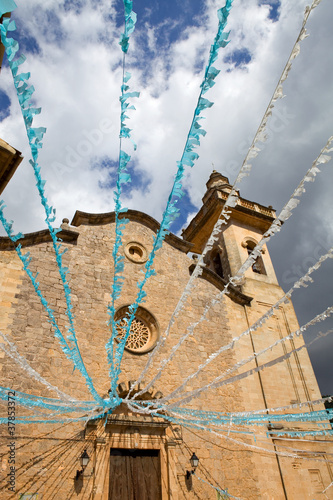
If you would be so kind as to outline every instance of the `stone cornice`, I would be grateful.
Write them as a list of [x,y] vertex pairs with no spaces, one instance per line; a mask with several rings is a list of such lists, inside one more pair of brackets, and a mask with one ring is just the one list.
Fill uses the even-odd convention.
[[222,208],[225,202],[219,202],[217,192],[213,192],[212,196],[206,202],[195,216],[187,227],[182,232],[183,237],[190,239],[199,230],[196,228],[204,226],[213,214],[218,203]]
[[[102,225],[116,222],[115,221],[115,212],[112,212],[100,214],[94,214],[76,211],[71,224],[72,226],[89,225]],[[160,224],[152,217],[142,212],[134,210],[128,210],[127,212],[120,214],[120,218],[127,218],[133,222],[137,222],[147,227],[156,233],[160,229]],[[166,242],[175,248],[185,253],[189,252],[193,248],[193,244],[178,237],[171,233],[169,233],[165,239]]]
[[141,415],[138,416],[134,415],[128,416],[130,415],[108,415],[106,425],[116,425],[130,427],[149,427],[149,428],[153,427],[160,428],[164,429],[170,426],[170,423],[160,418],[143,416]]
[[5,188],[19,165],[23,159],[21,152],[17,150],[1,139],[0,140],[0,193],[2,193]]
[[[241,305],[245,305],[250,306],[253,299],[253,297],[246,295],[239,291],[235,286],[229,285],[228,290],[226,293],[233,301]],[[207,268],[203,268],[203,273],[199,277],[206,280],[215,286],[222,291],[227,283],[226,281],[211,270]],[[195,267],[194,262],[189,268],[190,273],[192,274]]]
[[[207,223],[215,214],[216,221],[223,207],[228,196],[228,193],[217,190],[211,190],[211,192],[205,203],[201,208],[197,214],[192,220],[188,226],[182,233],[183,237],[188,241],[192,241],[195,236]],[[237,206],[231,209],[232,214],[230,218],[236,220],[239,218],[247,217],[252,220],[252,225],[259,227],[264,231],[268,229],[275,218],[275,212],[272,208],[264,206],[254,202],[244,199],[240,197],[237,202]]]
[[[23,247],[31,246],[43,243],[52,241],[49,231],[46,229],[39,231],[25,234],[23,237],[16,242],[16,247],[19,243]],[[63,242],[76,244],[79,233],[75,230],[63,229],[57,234],[57,238],[63,241]],[[14,243],[7,237],[0,237],[0,250],[14,250]]]

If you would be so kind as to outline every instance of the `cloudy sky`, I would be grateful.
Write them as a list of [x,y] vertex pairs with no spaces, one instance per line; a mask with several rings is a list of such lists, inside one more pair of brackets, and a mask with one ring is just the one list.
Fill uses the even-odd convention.
[[[31,72],[36,102],[43,110],[34,124],[47,127],[40,159],[48,199],[57,210],[57,224],[65,217],[71,219],[77,209],[95,213],[113,211],[113,193],[119,148],[119,100],[122,71],[122,55],[118,42],[123,26],[123,5],[121,0],[16,0],[18,8],[13,15],[17,25],[16,37],[27,60],[22,70]],[[127,59],[127,68],[132,74],[130,89],[142,92],[128,121],[134,139],[138,146],[135,153],[130,143],[124,148],[133,157],[130,166],[133,181],[130,189],[125,190],[124,205],[147,213],[160,220],[190,125],[210,47],[217,28],[216,12],[225,2],[214,0],[142,0],[133,6],[138,18]],[[204,113],[207,133],[198,152],[200,157],[193,168],[188,170],[185,181],[186,193],[181,203],[182,213],[173,229],[176,233],[200,207],[206,181],[214,168],[234,181],[301,27],[306,0],[235,0],[229,18],[230,44],[220,51],[219,61],[214,64],[221,70],[214,87],[205,96],[216,104]],[[309,36],[301,43],[301,53],[295,61],[284,88],[285,98],[277,103],[269,128],[269,139],[254,162],[252,173],[241,185],[241,196],[280,210],[333,132],[332,76],[333,72],[332,34],[333,4],[330,0],[323,0],[310,16],[307,28]],[[315,183],[309,184],[300,204],[281,232],[271,240],[269,247],[281,286],[286,290],[333,244],[332,167],[331,163],[324,166]],[[29,151],[23,123],[8,67],[4,64],[0,81],[0,136],[23,153],[25,158],[3,195],[7,207],[6,217],[14,220],[16,231],[30,232],[44,228],[43,216],[29,163]],[[301,325],[329,306],[332,294],[332,262],[328,262],[314,277],[316,282],[294,294],[294,304]],[[315,343],[309,352],[323,393],[333,393],[332,335]],[[325,332],[333,325],[327,321],[318,330]],[[318,329],[313,329],[305,336],[308,340],[314,337]]]

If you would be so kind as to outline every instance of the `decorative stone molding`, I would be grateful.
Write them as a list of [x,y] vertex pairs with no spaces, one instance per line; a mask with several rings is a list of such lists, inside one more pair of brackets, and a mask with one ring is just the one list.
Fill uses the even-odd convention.
[[[139,400],[152,400],[159,399],[163,398],[163,393],[155,388],[153,385],[149,389],[137,398]],[[125,381],[118,384],[117,391],[119,397],[124,398],[126,397],[134,385],[136,381]],[[147,382],[143,381],[136,386],[137,387],[130,392],[134,395],[143,389],[147,384]]]
[[166,429],[170,424],[162,418],[151,417],[147,417],[132,415],[112,415],[112,414],[107,417],[107,425],[120,426],[125,430],[127,434],[132,434],[136,432],[140,428],[158,428],[162,430]]
[[[38,244],[52,241],[51,235],[47,229],[35,232],[26,234],[14,244],[8,237],[0,237],[0,250],[14,250],[15,246],[19,245],[20,243],[22,247],[33,246]],[[74,228],[72,229],[63,229],[57,233],[57,239],[62,241],[68,243],[76,244],[79,234],[78,230]]]
[[[228,193],[219,190],[215,188],[210,190],[204,198],[204,204],[186,228],[181,232],[184,239],[193,243],[193,252],[197,253],[201,253],[209,236],[207,232],[207,238],[204,242],[202,235],[208,227],[212,230],[215,223],[218,219],[228,196]],[[230,209],[232,213],[231,220],[250,220],[252,225],[264,232],[268,229],[275,218],[275,211],[271,208],[257,204],[239,197],[236,207]]]
[[169,438],[168,444],[171,442],[175,444],[173,445],[179,445],[183,440],[183,438],[182,427],[177,425],[178,426],[173,426],[172,424],[171,429],[173,434],[172,437]]
[[[158,323],[154,316],[147,310],[143,307],[139,306],[132,322],[129,336],[126,342],[125,349],[133,354],[146,354],[154,348],[159,337],[159,328]],[[116,341],[120,341],[124,336],[126,332],[127,323],[126,319],[129,308],[127,304],[116,311],[115,320],[119,322],[117,328],[118,332],[118,336],[116,337]]]
[[[250,241],[252,243],[256,246],[258,243],[258,241],[253,238],[254,237],[248,236],[242,241],[241,245],[243,248],[247,248]],[[262,255],[263,253],[264,255],[266,251],[263,247],[261,250]]]
[[[202,268],[202,274],[198,277],[206,280],[215,286],[220,290],[223,290],[227,283],[227,281],[220,277],[215,272],[211,270],[206,267]],[[229,285],[226,295],[235,302],[242,305],[250,305],[253,298],[240,292],[237,288],[232,285]],[[195,268],[195,264],[191,264],[189,268],[190,274],[192,274]]]
[[148,258],[148,252],[144,245],[136,241],[130,241],[125,245],[124,250],[125,256],[132,262],[136,263],[141,264],[146,262]]

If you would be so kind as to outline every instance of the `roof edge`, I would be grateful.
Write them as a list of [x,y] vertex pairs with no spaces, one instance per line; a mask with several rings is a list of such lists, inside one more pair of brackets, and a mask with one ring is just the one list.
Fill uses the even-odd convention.
[[[21,238],[14,244],[9,237],[0,237],[0,250],[14,250],[14,248],[20,244],[23,247],[32,246],[38,244],[52,241],[50,233],[48,229],[26,234]],[[57,233],[57,239],[67,243],[71,243],[76,244],[79,233],[76,231],[68,229],[63,229]]]
[[[76,210],[70,225],[77,227],[81,225],[102,225],[116,222],[115,221],[115,212],[112,212],[96,214],[88,213]],[[159,231],[160,225],[154,218],[140,211],[130,209],[127,211],[119,214],[119,218],[126,218],[133,222],[137,222],[147,227],[156,233]],[[189,252],[194,248],[194,244],[180,238],[172,233],[168,233],[165,238],[166,242],[175,248],[185,253]]]
[[[202,274],[198,277],[205,280],[217,287],[221,292],[227,284],[227,281],[220,277],[213,271],[206,267],[202,267]],[[239,290],[233,285],[229,284],[228,291],[227,289],[226,295],[235,302],[241,305],[245,305],[250,306],[253,299],[254,298],[243,293]],[[196,264],[192,263],[189,268],[190,274],[192,274],[195,268]]]

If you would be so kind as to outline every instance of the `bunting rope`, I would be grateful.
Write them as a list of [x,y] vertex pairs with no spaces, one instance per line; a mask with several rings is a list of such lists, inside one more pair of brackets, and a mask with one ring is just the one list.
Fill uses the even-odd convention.
[[177,171],[162,219],[159,230],[153,240],[153,248],[145,265],[146,270],[143,279],[137,283],[138,291],[135,302],[130,305],[128,314],[126,319],[127,323],[126,332],[117,347],[117,360],[118,366],[113,375],[114,378],[112,382],[113,393],[115,393],[118,381],[120,370],[120,365],[127,340],[130,334],[130,328],[136,312],[146,295],[144,287],[148,279],[156,273],[153,267],[153,264],[156,252],[160,249],[172,223],[179,215],[179,211],[176,207],[177,202],[183,195],[183,190],[181,181],[184,175],[185,166],[193,167],[194,161],[200,157],[194,150],[200,143],[200,136],[205,136],[206,132],[201,126],[199,122],[202,111],[213,106],[212,102],[202,97],[215,83],[214,80],[219,72],[212,64],[217,60],[219,48],[227,46],[229,33],[224,33],[224,31],[233,0],[226,0],[225,6],[218,10],[218,30],[210,50],[209,62],[206,68],[199,96],[190,128],[183,151],[181,159],[177,164]]
[[322,491],[322,495],[323,494],[333,485],[333,481]]
[[[307,401],[299,403],[295,403],[281,407],[277,407],[267,408],[260,410],[255,410],[248,412],[236,412],[235,415],[242,415],[244,416],[262,414],[267,412],[271,413],[293,409],[299,409],[303,408],[307,406],[314,406],[319,404],[323,404],[326,402],[332,402],[332,396],[321,398],[320,399]],[[234,413],[231,414],[234,415]]]
[[[217,427],[218,431],[221,435],[225,435],[229,437],[231,433],[236,434],[240,434],[244,436],[251,436],[256,442],[258,438],[254,431],[235,430],[231,430],[229,425],[223,429],[222,424],[218,424],[213,422],[200,420],[194,420],[188,417],[182,419],[174,413],[173,416],[169,416],[168,420],[170,420],[173,424],[184,425],[184,421],[187,427],[194,427],[199,426],[203,428],[203,430],[210,431]],[[317,436],[331,436],[333,432],[331,427],[328,423],[324,424],[321,422],[315,422],[314,420],[310,420],[311,425],[317,425],[317,428],[310,428],[302,431],[300,430],[295,431],[295,430],[285,427],[282,431],[275,431],[273,428],[266,432],[266,439],[274,439],[279,436],[290,436],[290,438],[296,437]],[[293,420],[292,423],[297,426],[302,425],[303,427],[310,423],[305,421],[305,425],[303,420],[297,421]],[[259,424],[250,423],[249,425],[257,427]],[[327,420],[328,416],[322,418]],[[262,425],[267,427],[267,423]],[[262,436],[261,432],[260,436]]]
[[211,423],[216,426],[227,426],[231,424],[238,426],[246,426],[250,425],[263,426],[268,423],[285,422],[309,422],[326,421],[326,425],[331,426],[327,421],[333,417],[333,409],[327,409],[302,413],[274,414],[261,415],[263,414],[254,414],[245,416],[238,413],[225,413],[221,412],[200,410],[185,408],[178,408],[178,407],[172,410],[172,414],[184,418],[190,417],[193,423],[193,418],[197,418],[197,423]]
[[[267,415],[262,420],[258,417],[254,418],[244,418],[239,414],[203,411],[192,409],[177,408],[168,412],[163,416],[173,424],[184,425],[184,421],[187,427],[199,426],[205,430],[211,431],[215,427],[225,426],[225,429],[220,429],[220,432],[227,432],[228,437],[230,433],[247,434],[251,434],[256,441],[253,431],[241,431],[242,426],[266,426],[268,423],[273,424],[277,422],[290,422],[299,426],[308,423],[316,424],[319,429],[307,429],[303,431],[296,431],[292,428],[285,428],[279,435],[302,436],[319,436],[331,435],[332,431],[328,420],[332,415],[332,411],[323,410],[316,412],[310,412],[303,414],[288,414],[271,416]],[[129,410],[136,412],[141,411],[144,403],[132,402],[127,402]],[[265,435],[269,440],[275,431],[273,429]],[[239,430],[231,430],[231,425],[241,426]],[[162,417],[157,409],[155,416]],[[291,451],[300,451],[294,449]],[[316,451],[315,455],[319,455]]]
[[[154,414],[158,411],[169,411],[177,404],[182,404],[190,402],[194,397],[198,397],[201,393],[211,388],[215,388],[229,384],[263,370],[264,368],[272,366],[289,358],[293,353],[301,350],[306,347],[308,347],[321,338],[331,334],[333,330],[329,330],[325,333],[320,333],[310,342],[292,350],[282,356],[274,359],[269,362],[230,378],[226,379],[224,378],[244,364],[256,358],[264,352],[273,348],[277,343],[273,344],[267,348],[240,362],[216,378],[210,383],[200,388],[185,394],[185,397],[176,403],[165,405],[164,403],[170,399],[175,397],[177,389],[167,396],[158,400],[152,400],[144,402],[140,401],[141,405],[145,403],[146,408],[140,410],[138,405],[137,411],[144,413],[150,413]],[[333,313],[333,307],[329,307],[322,313],[318,315],[303,326],[298,330],[285,337],[282,341],[298,336],[310,326],[326,319],[329,315]],[[276,411],[286,408],[300,408],[305,405],[313,404],[314,402],[311,401],[277,409]],[[332,397],[316,400],[314,404],[319,404],[326,401],[330,401]],[[265,413],[271,410],[265,409],[256,413]],[[137,404],[133,397],[130,401],[131,404]],[[125,400],[128,404],[130,402]],[[235,412],[233,415],[237,415]],[[246,413],[250,415],[252,413]]]
[[[194,333],[195,328],[205,320],[210,309],[218,303],[219,303],[228,290],[230,285],[236,286],[241,283],[245,273],[254,263],[258,257],[260,257],[262,248],[270,239],[273,236],[281,230],[282,224],[288,220],[292,214],[292,211],[298,206],[301,197],[305,190],[305,183],[314,181],[317,174],[321,170],[317,167],[320,164],[326,163],[332,158],[324,153],[333,151],[331,145],[333,141],[333,136],[331,136],[316,158],[295,190],[288,201],[284,206],[279,214],[254,248],[244,263],[240,267],[235,275],[229,279],[223,289],[205,308],[204,312],[198,321],[189,326],[186,333],[182,336],[177,344],[172,349],[169,357],[162,361],[155,376],[146,386],[134,395],[134,399],[145,392],[159,379],[164,368],[173,358],[178,350],[188,337]],[[159,341],[153,352],[150,356],[144,369],[135,384],[136,385],[142,381],[148,370],[154,356],[156,355],[155,351],[163,345],[170,331],[167,329],[166,333]]]
[[[77,401],[79,402],[65,400],[61,400],[57,399],[38,396],[21,392],[17,390],[13,391],[9,388],[0,386],[0,399],[8,402],[8,392],[15,392],[15,401],[17,404],[26,408],[39,408],[66,412],[79,411],[83,411],[94,410],[99,407],[96,406],[96,402],[84,401]],[[105,411],[104,407],[102,411]]]
[[[319,269],[323,262],[324,262],[329,258],[333,258],[333,246],[326,254],[320,257],[314,265],[309,268],[305,275],[304,275],[297,281],[294,284],[286,294],[280,299],[264,314],[246,330],[239,335],[233,338],[229,343],[222,346],[205,360],[194,373],[185,378],[182,384],[174,392],[173,394],[181,392],[188,382],[197,377],[201,371],[205,368],[223,352],[230,349],[233,349],[235,344],[244,337],[247,336],[261,328],[268,319],[274,314],[274,310],[277,309],[289,299],[294,291],[302,286],[306,287],[308,282],[314,282],[310,276],[314,271]],[[273,344],[266,349],[270,349],[276,345]]]
[[[121,358],[119,355],[119,344],[114,354],[114,343],[118,334],[117,323],[114,318],[116,313],[115,302],[120,296],[125,278],[122,274],[124,270],[124,257],[119,254],[119,250],[122,245],[122,240],[123,232],[130,219],[124,218],[120,219],[120,214],[127,213],[127,208],[122,208],[121,203],[122,185],[131,182],[131,177],[127,170],[127,165],[132,157],[122,150],[122,140],[131,138],[131,129],[127,127],[126,120],[129,117],[125,114],[129,110],[135,110],[135,107],[127,102],[128,98],[139,97],[140,92],[129,92],[129,87],[128,82],[131,77],[130,73],[125,71],[125,56],[128,52],[130,35],[134,32],[137,17],[135,12],[132,9],[133,0],[124,0],[125,22],[125,28],[124,32],[121,36],[119,43],[123,52],[123,67],[122,76],[121,95],[119,99],[121,104],[120,127],[120,132],[119,161],[117,175],[116,190],[114,191],[115,211],[115,241],[112,253],[114,264],[112,292],[111,293],[111,301],[107,309],[109,316],[108,326],[111,327],[111,336],[106,344],[107,357],[109,366],[109,373],[111,381],[111,394],[116,394],[117,379],[119,375]],[[133,148],[136,149],[135,143]]]
[[10,13],[16,9],[17,7],[14,1],[12,0],[0,0],[0,18],[5,14]]
[[[209,428],[202,425],[193,423],[188,424],[184,419],[181,424],[185,428],[191,429],[194,428],[199,429],[208,432],[217,437],[224,440],[229,441],[243,448],[244,447],[249,449],[255,452],[264,453],[270,454],[278,456],[292,458],[294,459],[311,460],[318,462],[333,463],[333,461],[301,455],[297,453],[291,453],[269,449],[264,447],[251,444],[245,441],[241,441],[237,439],[221,433]],[[174,420],[167,415],[163,417],[173,423],[177,423],[179,426],[181,421]]]
[[38,273],[34,277],[29,270],[29,251],[24,256],[21,252],[21,245],[15,245],[16,241],[24,236],[20,233],[13,236],[12,223],[8,223],[3,214],[4,204],[0,201],[0,219],[8,236],[14,244],[17,253],[42,303],[48,314],[55,331],[55,335],[60,341],[60,346],[67,357],[73,361],[74,365],[85,378],[87,387],[96,401],[105,404],[94,388],[92,380],[88,374],[82,359],[76,338],[73,319],[70,289],[67,279],[68,268],[63,266],[62,259],[67,249],[60,252],[61,245],[57,241],[57,233],[61,230],[53,228],[52,223],[55,219],[55,209],[48,204],[44,188],[46,181],[41,178],[41,169],[38,163],[39,150],[42,146],[42,140],[47,128],[41,127],[33,127],[33,117],[41,113],[41,108],[31,107],[30,100],[35,89],[32,85],[28,86],[28,81],[31,73],[18,73],[19,66],[26,60],[24,54],[14,61],[14,58],[19,49],[18,41],[7,37],[7,33],[16,29],[15,22],[5,17],[0,25],[1,41],[5,48],[8,61],[13,78],[28,138],[32,158],[29,162],[33,168],[37,188],[46,216],[45,221],[52,239],[52,243],[60,276],[64,291],[67,306],[66,313],[69,323],[66,327],[68,332],[67,338],[71,345],[69,346],[57,326],[53,314],[39,290],[39,284],[36,280]]
[[29,365],[26,359],[19,354],[16,347],[14,343],[9,340],[5,334],[0,331],[0,336],[4,339],[6,343],[0,343],[0,349],[4,352],[16,362],[28,375],[44,385],[51,391],[53,391],[57,393],[60,399],[64,399],[70,401],[76,402],[77,400],[68,395],[61,391],[56,387],[51,384],[35,370]]
[[[286,410],[296,410],[318,405],[322,405],[327,402],[331,402],[333,400],[333,396],[329,396],[327,397],[321,398],[314,400],[310,400],[298,403],[277,407],[266,408],[262,409],[243,412],[229,412],[230,420],[232,422],[234,418],[245,418],[250,417],[253,415],[270,414],[278,412],[282,412]],[[141,401],[133,400],[126,400],[125,403],[132,406],[136,405],[136,408],[139,413],[146,413],[145,407],[151,406],[155,403],[150,400],[139,400]],[[181,412],[192,411],[187,408],[181,408],[177,407],[174,409],[169,409],[170,412],[177,411],[183,411]],[[210,412],[214,415],[217,412]],[[296,413],[292,415],[297,415],[300,413]],[[159,411],[159,408],[154,411]],[[329,330],[331,334],[333,331]]]
[[[182,404],[187,403],[195,397],[197,397],[203,392],[212,388],[217,388],[245,378],[264,369],[272,366],[290,358],[292,354],[312,345],[316,341],[333,332],[330,329],[327,333],[318,335],[311,341],[291,350],[285,354],[274,359],[257,367],[227,379],[228,380],[222,380],[223,376],[232,372],[233,369],[228,370],[222,375],[214,379],[214,381],[198,389],[188,393],[184,398],[180,400],[177,404]],[[306,324],[303,327],[292,334],[290,334],[290,338],[299,335],[306,330],[308,326],[311,326],[318,322],[323,321],[330,315],[333,313],[333,307],[329,307],[324,312],[317,316]],[[162,400],[167,400],[167,397]],[[174,405],[168,405],[171,407]],[[256,355],[253,356],[255,359]]]
[[[62,350],[68,359],[72,360],[74,366],[79,368],[76,354],[66,341],[58,326],[52,310],[49,306],[47,301],[40,290],[37,280],[37,273],[35,277],[29,267],[31,259],[29,252],[22,254],[21,245],[15,245],[15,250],[23,265],[23,269],[29,278],[40,301],[49,317],[49,320],[54,329],[54,335],[59,341]],[[0,219],[7,234],[13,243],[17,241],[17,234],[16,236],[12,234],[12,223],[9,223],[5,218],[3,212],[3,206],[0,201]],[[92,388],[92,381],[88,375],[87,386],[89,382]],[[100,400],[105,402],[97,395]]]
[[206,255],[213,247],[222,231],[223,225],[227,223],[230,217],[231,211],[226,209],[236,206],[238,198],[237,188],[242,179],[250,174],[252,166],[247,162],[256,157],[260,150],[256,145],[259,142],[265,142],[267,138],[265,131],[268,120],[272,113],[275,103],[278,99],[283,97],[282,85],[287,78],[290,70],[292,66],[292,62],[300,52],[300,42],[308,36],[305,27],[309,17],[314,8],[318,6],[321,0],[314,0],[311,6],[306,8],[301,29],[277,85],[254,138],[235,181],[224,205],[218,220],[215,225],[206,245],[198,260],[190,278],[182,294],[174,311],[171,316],[167,329],[157,344],[154,350],[149,357],[146,366],[134,385],[133,388],[144,380],[144,378],[154,358],[164,344],[177,317],[183,308],[195,285],[195,281],[203,272],[202,268],[205,267],[204,259]]
[[[114,319],[116,299],[120,297],[123,281],[123,258],[119,255],[124,227],[129,220],[120,217],[127,209],[121,208],[122,185],[131,181],[127,168],[130,156],[122,150],[122,139],[130,138],[130,130],[126,125],[126,110],[135,109],[126,102],[128,98],[138,97],[139,92],[128,92],[129,73],[125,71],[125,55],[128,49],[130,34],[134,31],[136,16],[132,9],[132,1],[124,0],[125,12],[125,31],[121,38],[120,44],[123,52],[123,77],[121,89],[121,115],[119,163],[115,195],[116,217],[116,239],[113,251],[114,270],[111,300],[108,310],[112,334],[106,346],[112,384],[110,399],[105,401],[97,393],[83,363],[76,339],[69,284],[67,278],[68,269],[62,265],[62,257],[67,249],[60,253],[61,246],[57,241],[58,229],[54,229],[51,224],[55,219],[55,210],[48,205],[38,163],[38,151],[42,146],[42,140],[46,128],[32,128],[33,116],[40,114],[40,108],[26,107],[34,90],[26,84],[31,74],[17,74],[18,66],[25,61],[22,55],[16,62],[12,61],[18,49],[18,43],[7,37],[7,32],[16,28],[14,23],[6,19],[1,27],[1,37],[6,49],[26,127],[33,160],[30,160],[36,179],[36,183],[46,215],[46,222],[51,235],[57,263],[65,294],[67,307],[66,313],[69,321],[68,337],[71,347],[59,330],[52,311],[40,291],[37,279],[28,268],[30,261],[29,252],[22,254],[20,245],[15,244],[22,234],[13,235],[12,224],[6,220],[3,213],[4,205],[0,204],[0,218],[29,278],[47,313],[63,351],[85,378],[87,385],[95,401],[77,401],[50,384],[34,370],[18,352],[15,346],[5,335],[1,334],[7,344],[0,344],[0,348],[34,378],[58,394],[60,399],[45,398],[15,391],[18,404],[37,413],[38,408],[53,412],[18,418],[16,423],[59,423],[101,418],[111,412],[122,402],[115,394],[124,349],[136,311],[146,294],[143,289],[147,280],[154,274],[153,263],[156,251],[160,248],[171,224],[179,214],[176,204],[183,194],[182,180],[185,166],[193,167],[198,155],[193,149],[200,145],[200,137],[206,134],[199,123],[201,112],[214,104],[201,96],[215,84],[214,80],[219,72],[212,65],[216,59],[219,48],[227,44],[228,34],[223,32],[233,0],[227,0],[226,6],[218,11],[219,28],[210,52],[210,56],[197,105],[181,159],[177,164],[178,168],[159,231],[154,239],[153,249],[146,264],[145,276],[137,285],[139,290],[136,300],[130,307],[126,334],[117,346],[115,355],[113,346],[117,331],[117,323]],[[315,0],[305,13],[302,29],[270,103],[220,216],[225,218],[216,232],[216,225],[184,292],[170,320],[167,331],[167,336],[172,325],[191,292],[192,281],[202,273],[203,259],[216,240],[222,226],[230,217],[230,211],[225,209],[237,206],[238,196],[235,186],[250,173],[251,167],[247,162],[256,157],[259,151],[256,144],[264,141],[266,124],[277,99],[282,97],[282,84],[288,76],[292,61],[299,54],[299,42],[306,37],[305,25],[312,9],[319,4],[321,0]],[[230,279],[224,290],[209,306],[215,305],[222,297],[230,284],[235,285],[259,255],[263,244],[281,228],[281,224],[291,216],[291,212],[298,204],[306,182],[313,181],[319,171],[318,164],[328,162],[330,157],[323,154],[331,151],[332,136],[277,218],[234,277]],[[183,385],[159,402],[156,410],[156,401],[138,403],[133,400],[145,391],[136,394],[129,400],[133,385],[125,401],[128,407],[140,412],[140,404],[142,413],[149,411],[155,415],[164,408],[177,417],[158,415],[171,421],[183,421],[182,412],[186,417],[184,426],[200,428],[220,435],[199,422],[205,422],[212,426],[220,425],[217,412],[194,413],[189,409],[174,407],[175,403],[165,406],[164,402],[181,393],[189,379]],[[328,333],[319,335],[313,340],[268,363],[263,364],[255,369],[225,380],[221,379],[283,341],[299,335],[309,326],[327,318],[333,311],[331,306],[296,331],[234,366],[205,386],[186,394],[177,404],[182,404],[191,400],[196,392],[230,383],[279,362]],[[286,415],[260,415],[271,410],[266,409],[255,412],[248,412],[238,420],[234,413],[226,425],[264,425],[264,421],[280,420],[318,423],[327,420],[332,414],[332,410]],[[290,298],[292,291],[312,281],[310,274],[328,258],[333,257],[331,248],[271,309],[238,338],[257,329],[260,321],[264,322],[273,314],[273,310]],[[324,435],[333,433],[325,428],[318,430],[288,431],[290,436]],[[85,412],[83,416],[58,419],[59,413],[68,414],[75,412]],[[7,400],[9,388],[0,387],[0,399]],[[16,5],[10,0],[0,0],[0,12],[4,5]],[[266,437],[285,435],[286,432],[270,431]],[[235,498],[226,491],[211,485],[220,494]],[[228,428],[228,433],[246,432]],[[205,363],[211,362],[218,355],[217,351],[212,359],[208,358]],[[167,362],[173,358],[178,347],[171,354]],[[191,376],[195,378],[203,368]],[[5,417],[0,423],[8,423]],[[152,354],[147,361],[151,364]],[[329,398],[316,401],[321,403]],[[222,437],[238,442],[227,436]],[[193,416],[201,417],[193,421]],[[313,402],[300,403],[306,405]],[[146,388],[150,387],[155,379]]]
[[[33,161],[30,162],[33,167],[41,200],[47,215],[46,219],[52,238],[60,273],[63,283],[66,296],[67,308],[67,312],[70,323],[70,331],[71,335],[69,339],[76,341],[70,302],[70,290],[66,279],[67,269],[61,267],[62,263],[61,258],[64,252],[61,254],[57,253],[58,247],[56,237],[58,230],[54,230],[50,223],[55,219],[55,212],[52,208],[48,206],[44,191],[44,186],[45,182],[40,178],[40,168],[37,163],[38,155],[38,150],[42,145],[41,141],[46,129],[42,128],[36,129],[31,128],[32,120],[34,115],[40,113],[40,109],[24,106],[25,102],[28,101],[34,90],[33,87],[28,88],[25,82],[21,87],[16,86],[18,90],[19,99],[24,117],[33,158]],[[223,33],[223,29],[226,23],[226,19],[228,15],[228,5],[224,9],[220,9],[218,13],[219,21],[219,30],[211,50],[209,65],[206,69],[205,77],[192,124],[191,128],[182,158],[182,164],[190,163],[192,167],[192,160],[198,156],[192,152],[195,145],[200,144],[199,140],[199,136],[205,134],[198,122],[200,112],[213,104],[202,98],[202,94],[214,85],[214,79],[219,72],[211,65],[217,57],[217,52],[220,47],[227,44],[226,39],[228,35]],[[129,35],[134,29],[135,20],[134,17],[136,15],[131,13],[132,2],[124,0],[125,10],[125,30],[120,43],[125,54],[128,48]],[[130,130],[125,128],[124,120],[126,117],[124,111],[126,108],[124,96],[124,91],[128,89],[126,83],[128,80],[128,73],[123,78],[122,92],[121,105],[122,103],[121,124],[121,137],[128,136]],[[44,307],[47,306],[52,325],[57,326],[52,312],[38,289],[39,285],[34,276],[30,272],[30,278],[41,300]],[[17,66],[25,61],[24,55],[15,67],[14,82],[27,81],[31,74],[17,75]],[[13,39],[9,39],[6,52],[11,51],[13,58],[18,48],[18,44]],[[116,201],[120,202],[120,185],[124,179],[124,175],[120,168],[118,179],[116,197]],[[61,345],[66,354],[68,352],[68,345],[57,327],[56,332],[62,341]],[[11,225],[9,223],[9,235],[14,243],[22,235],[12,235]],[[14,23],[7,20],[6,32],[15,29]],[[26,271],[28,264],[28,256],[20,255]],[[182,185],[175,183],[175,186],[178,190]],[[19,93],[23,94],[24,99],[21,100]],[[18,244],[18,254],[22,248]],[[173,192],[176,195],[181,193],[175,191]],[[121,148],[120,161],[122,158],[122,152]],[[231,0],[229,3],[229,11],[231,6]],[[10,65],[13,73],[13,64]],[[171,202],[170,207],[175,207]],[[197,134],[193,132],[197,128]],[[176,177],[176,182],[180,179]],[[115,286],[115,292],[118,292]]]

